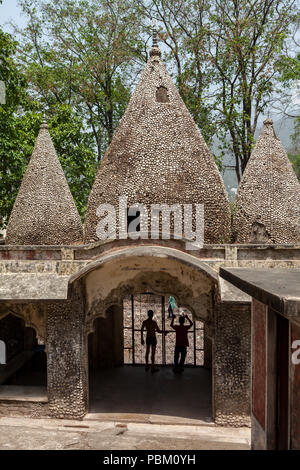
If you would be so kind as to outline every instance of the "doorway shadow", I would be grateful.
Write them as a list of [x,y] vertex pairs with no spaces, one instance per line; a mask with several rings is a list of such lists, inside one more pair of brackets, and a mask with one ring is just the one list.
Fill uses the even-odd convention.
[[174,374],[171,367],[165,366],[161,367],[158,373],[145,372],[144,366],[124,366],[122,367],[90,371],[90,408],[89,413],[93,415],[103,415],[107,418],[120,419],[128,417],[129,419],[148,420],[154,416],[158,422],[160,416],[163,421],[167,417],[174,422],[180,420],[196,420],[212,423],[211,398],[211,371],[207,370],[202,367],[188,368],[181,374]]

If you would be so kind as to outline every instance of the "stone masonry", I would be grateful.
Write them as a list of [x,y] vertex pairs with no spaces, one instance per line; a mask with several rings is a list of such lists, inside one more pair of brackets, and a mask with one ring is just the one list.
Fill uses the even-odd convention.
[[[160,58],[159,48],[153,48],[150,57],[107,152],[101,164],[89,198],[85,223],[85,242],[89,243],[97,240],[96,229],[99,220],[95,213],[100,204],[111,204],[117,209],[119,204],[119,196],[127,196],[129,205],[143,203],[150,212],[150,204],[179,204],[182,208],[183,204],[204,204],[205,218],[205,231],[204,235],[206,243],[228,243],[230,239],[230,208],[224,184],[213,158],[199,130],[183,102],[165,67]],[[118,214],[121,221],[126,224],[126,214]]]
[[76,242],[81,242],[83,237],[81,220],[51,139],[47,125],[45,121],[41,126],[34,150],[26,171],[8,223],[6,238],[6,243],[13,245],[45,245],[68,244]]
[[[161,60],[161,53],[155,41],[148,62],[98,172],[88,203],[84,239],[80,218],[51,140],[47,125],[43,123],[9,221],[5,245],[0,245],[0,341],[2,332],[9,336],[3,319],[12,314],[24,319],[25,325],[35,329],[38,343],[44,344],[47,356],[47,398],[42,404],[25,403],[0,403],[0,415],[8,414],[82,419],[89,409],[88,335],[104,324],[110,329],[104,342],[111,346],[107,363],[121,365],[124,361],[122,319],[124,297],[150,292],[158,296],[174,296],[179,307],[189,310],[194,320],[204,322],[207,356],[206,366],[212,369],[212,399],[213,417],[217,425],[248,426],[250,414],[251,342],[250,297],[219,278],[219,267],[289,268],[300,267],[299,209],[300,205],[299,184],[282,146],[274,134],[271,121],[267,120],[251,157],[238,191],[232,229],[229,204],[224,185],[213,158]],[[142,203],[148,208],[153,204],[204,204],[205,228],[203,248],[188,252],[184,239],[130,239],[98,241],[96,231],[99,219],[96,212],[102,202],[118,208],[119,196],[127,196],[129,205]],[[122,213],[121,222],[127,225],[127,213]],[[102,351],[100,334],[95,349]],[[231,243],[232,232],[236,243]]]
[[238,243],[264,243],[268,244],[289,243],[299,244],[300,238],[300,185],[287,154],[280,141],[276,136],[273,127],[272,119],[266,119],[262,130],[244,173],[237,193],[233,218],[233,238]]

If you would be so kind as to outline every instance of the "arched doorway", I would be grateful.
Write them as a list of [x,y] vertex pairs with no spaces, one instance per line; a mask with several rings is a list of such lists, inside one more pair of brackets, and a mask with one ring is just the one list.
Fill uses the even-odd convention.
[[[217,287],[217,273],[194,257],[175,249],[160,247],[140,247],[116,249],[104,254],[71,278],[70,287],[79,280],[83,288],[85,305],[86,353],[90,368],[89,383],[89,412],[97,412],[96,401],[102,414],[117,413],[119,419],[121,414],[126,415],[130,414],[163,416],[163,411],[176,420],[180,419],[209,420],[212,416],[211,406],[212,398],[212,374],[210,370],[204,370],[203,366],[196,367],[178,377],[183,388],[175,380],[171,365],[166,367],[163,372],[152,377],[146,376],[143,368],[124,366],[123,300],[131,296],[137,296],[146,291],[161,297],[175,296],[180,307],[188,309],[192,314],[194,320],[203,322],[209,328],[212,322],[213,301]],[[170,396],[175,397],[176,407],[166,411],[166,404],[170,402]],[[203,378],[198,374],[201,368],[208,377],[205,387]],[[206,400],[205,412],[202,408],[201,391]],[[186,405],[193,402],[196,406],[192,410]],[[164,376],[169,385],[169,390],[162,381]],[[194,398],[189,397],[189,393],[193,393]]]
[[[92,418],[96,417],[117,420],[144,420],[165,423],[174,422],[179,423],[191,422],[195,423],[212,422],[211,385],[212,381],[211,368],[204,368],[204,324],[197,319],[188,334],[190,343],[183,373],[175,374],[173,370],[174,360],[175,331],[170,329],[170,321],[163,313],[165,297],[149,293],[142,293],[123,298],[123,309],[116,305],[109,308],[105,317],[99,317],[94,320],[94,331],[88,336],[89,362],[89,411]],[[145,318],[149,307],[156,313],[154,317],[162,331],[168,331],[167,335],[157,334],[158,343],[156,353],[156,360],[159,370],[155,375],[145,370],[145,347],[140,343],[141,323]],[[134,308],[134,303],[141,304],[140,309]],[[192,314],[185,309],[185,313]]]
[[0,400],[36,400],[40,399],[46,401],[47,397],[47,360],[44,346],[38,344],[36,332],[33,328],[26,326],[24,320],[8,311],[7,314],[0,319],[0,339],[5,345],[6,356],[5,363],[0,364]]

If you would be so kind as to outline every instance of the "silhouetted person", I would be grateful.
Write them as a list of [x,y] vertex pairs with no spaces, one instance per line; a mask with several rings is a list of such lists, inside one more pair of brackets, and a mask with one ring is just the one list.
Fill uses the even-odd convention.
[[152,310],[148,310],[148,319],[143,321],[141,331],[141,344],[144,345],[143,332],[145,328],[147,333],[146,340],[146,355],[145,353],[146,368],[145,366],[146,371],[150,369],[149,362],[149,353],[151,347],[151,372],[155,372],[159,370],[159,369],[155,367],[155,357],[157,341],[156,336],[156,332],[163,333],[163,331],[158,327],[157,322],[152,319],[154,314]]
[[[187,315],[183,316],[180,316],[179,321],[179,325],[174,325],[175,316],[173,316],[170,326],[175,330],[176,334],[176,339],[174,355],[174,372],[182,372],[184,369],[184,364],[187,352],[187,347],[189,346],[188,335],[188,330],[193,326],[193,322],[191,321]],[[189,323],[189,325],[185,326],[185,318]],[[180,355],[180,361],[178,360]]]

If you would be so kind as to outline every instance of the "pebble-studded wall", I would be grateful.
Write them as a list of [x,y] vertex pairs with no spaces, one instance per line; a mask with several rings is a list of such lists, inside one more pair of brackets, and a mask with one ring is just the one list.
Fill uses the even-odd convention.
[[[205,242],[209,244],[230,243],[230,210],[224,184],[212,157],[198,129],[161,61],[159,48],[154,47],[144,72],[100,168],[89,199],[85,230],[85,243],[97,240],[96,228],[98,221],[96,211],[100,203],[109,203],[118,208],[118,196],[128,196],[128,204],[143,203],[149,208],[151,203],[182,204],[204,203]],[[267,120],[240,185],[233,222],[235,240],[240,243],[299,243],[299,213],[300,207],[299,184],[280,142],[274,134],[271,121]],[[43,123],[8,225],[6,244],[33,245],[65,245],[82,242],[82,225],[64,175],[57,158],[46,124]],[[84,300],[78,286],[70,300],[48,304],[46,343],[48,366],[48,392],[49,404],[43,406],[42,415],[60,418],[82,418],[88,410],[88,355]],[[213,349],[212,359],[214,392],[213,401],[216,423],[220,425],[242,426],[250,424],[250,305],[223,303],[213,309],[214,323],[211,334]],[[46,269],[40,264],[36,267],[40,254],[29,253],[23,248],[11,253],[3,252],[2,256],[26,260],[19,270]],[[92,245],[82,248],[82,254],[66,253],[70,258],[63,259],[59,273],[81,259],[91,261],[94,256],[102,256]],[[201,307],[211,299],[211,291],[194,293],[196,271],[191,268],[190,295],[186,284],[183,297],[193,297]],[[101,282],[109,284],[115,276],[124,275],[123,284],[128,284],[128,257],[122,269],[113,271]],[[167,286],[173,280],[173,290],[178,291],[177,286],[166,268],[166,259],[158,254],[157,259],[164,259],[163,268],[159,275]],[[220,253],[215,266],[221,264],[232,247],[217,247]],[[245,255],[248,262],[257,265],[262,251]],[[292,257],[299,259],[295,249],[295,254],[284,254],[281,263],[291,263]],[[139,282],[147,284],[151,270],[145,271]],[[206,261],[213,257],[211,251],[204,251],[200,254]],[[273,252],[264,256],[277,263],[275,246]],[[13,273],[18,263],[4,268]],[[100,285],[95,276],[95,293]],[[236,257],[242,252],[236,248]],[[136,270],[136,260],[132,269]],[[101,295],[96,298],[101,303]],[[241,262],[236,258],[233,263]],[[15,411],[22,413],[22,408]]]
[[233,238],[238,243],[262,243],[266,244],[283,243],[300,243],[300,184],[287,155],[280,141],[276,136],[273,127],[273,121],[269,118],[264,121],[264,126],[243,175],[237,194],[233,219]]
[[34,149],[15,202],[8,224],[5,243],[11,245],[47,245],[68,244],[76,242],[82,242],[82,227],[81,220],[51,139],[47,124],[43,122]]
[[250,426],[251,368],[251,308],[249,304],[235,304],[228,302],[217,305],[215,312],[215,331],[213,357],[214,369],[214,395],[215,421],[217,425],[238,427],[243,426]]
[[88,369],[87,336],[85,333],[85,315],[84,302],[81,291],[80,282],[74,289],[72,299],[65,302],[49,304],[48,308],[47,329],[47,369],[49,412],[52,417],[61,418],[81,418],[86,414],[88,406]]

